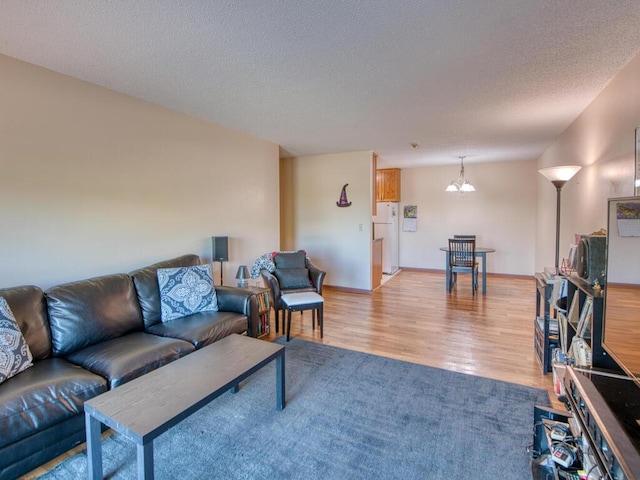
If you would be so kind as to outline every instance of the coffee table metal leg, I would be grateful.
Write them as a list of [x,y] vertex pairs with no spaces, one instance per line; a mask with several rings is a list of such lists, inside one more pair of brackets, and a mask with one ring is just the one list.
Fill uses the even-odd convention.
[[286,351],[282,350],[281,354],[277,356],[276,361],[276,391],[277,395],[276,402],[276,410],[282,410],[285,406],[285,352]]
[[321,303],[319,308],[318,311],[318,321],[320,328],[321,339],[322,337],[323,339],[323,304]]
[[149,441],[148,443],[140,445],[139,443],[137,446],[137,457],[138,479],[153,480],[154,476],[153,459],[153,441]]
[[102,480],[103,476],[102,460],[101,427],[101,423],[89,413],[85,411],[85,421],[87,449],[88,475],[89,480]]
[[[287,311],[288,318],[287,323],[287,343],[290,339],[291,321],[291,317],[292,313],[291,312],[291,308],[288,308]],[[283,324],[284,326],[284,322],[283,320]]]

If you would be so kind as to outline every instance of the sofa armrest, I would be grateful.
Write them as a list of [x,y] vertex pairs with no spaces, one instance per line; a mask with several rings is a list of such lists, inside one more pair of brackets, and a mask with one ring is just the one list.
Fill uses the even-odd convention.
[[238,313],[247,316],[248,321],[247,330],[248,335],[254,337],[257,335],[258,317],[258,301],[255,295],[247,289],[243,288],[228,286],[215,286],[218,306],[218,310],[222,311]]
[[313,284],[316,288],[317,293],[321,295],[322,293],[322,287],[324,279],[326,275],[326,272],[320,269],[314,265],[309,261],[307,261],[307,267]]

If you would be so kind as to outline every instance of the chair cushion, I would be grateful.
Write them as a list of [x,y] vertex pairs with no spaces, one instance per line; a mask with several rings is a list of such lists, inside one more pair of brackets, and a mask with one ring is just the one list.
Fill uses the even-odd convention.
[[227,311],[219,311],[213,312],[207,311],[165,322],[155,324],[147,328],[146,332],[156,335],[164,337],[176,338],[190,342],[198,349],[210,344],[231,334],[236,333],[241,334],[247,331],[248,327],[247,317],[241,314]]
[[107,383],[105,379],[61,358],[49,358],[37,362],[30,368],[0,385],[0,432],[0,448],[54,425],[58,425],[62,422],[83,412],[84,401],[106,391]]
[[48,307],[54,356],[62,356],[98,343],[122,336],[131,331],[142,330],[143,323],[135,289],[131,277],[125,274],[114,274],[52,287],[45,292]]
[[111,389],[171,362],[195,350],[192,344],[179,339],[162,337],[142,332],[134,332],[124,336],[97,344],[73,353],[67,357],[68,360],[81,366],[90,371],[107,379],[110,390]]
[[160,293],[162,323],[196,313],[207,311],[218,311],[217,299],[212,277],[211,264],[188,267],[170,268],[162,268],[157,270],[158,282]]
[[28,345],[24,338],[15,318],[6,300],[0,296],[0,383],[31,367],[33,358]]
[[305,258],[307,254],[302,250],[295,252],[284,252],[276,253],[273,257],[273,259],[276,269],[284,269],[293,268],[295,269],[306,268]]
[[278,280],[281,290],[302,288],[312,286],[309,276],[308,268],[276,268],[274,274]]
[[323,297],[313,292],[306,292],[302,293],[293,293],[282,295],[282,301],[289,307],[294,307],[298,306],[311,305],[320,303],[324,303]]
[[42,289],[36,286],[31,285],[0,289],[0,296],[6,300],[27,343],[33,357],[33,361],[41,360],[51,356],[52,350],[46,301]]

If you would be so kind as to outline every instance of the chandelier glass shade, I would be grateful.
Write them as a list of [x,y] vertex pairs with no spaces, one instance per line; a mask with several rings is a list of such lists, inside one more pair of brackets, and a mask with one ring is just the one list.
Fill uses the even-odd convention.
[[468,192],[472,192],[476,191],[475,187],[465,178],[464,173],[464,167],[463,160],[466,156],[459,156],[461,163],[460,175],[446,187],[445,191],[450,192],[458,192],[463,193]]

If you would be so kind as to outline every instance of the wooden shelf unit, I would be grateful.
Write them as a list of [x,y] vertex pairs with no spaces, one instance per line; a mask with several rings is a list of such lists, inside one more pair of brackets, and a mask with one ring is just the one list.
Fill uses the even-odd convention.
[[[551,322],[556,320],[552,318],[552,308],[550,304],[551,295],[553,290],[553,278],[544,273],[535,273],[536,287],[536,316],[534,320],[534,349],[538,360],[541,366],[543,375],[551,371],[551,351],[558,346],[558,334],[551,331]],[[553,311],[555,315],[555,307]]]
[[[546,273],[535,273],[536,285],[536,313],[534,333],[534,348],[544,374],[552,371],[551,360],[552,349],[564,347],[564,353],[567,353],[573,339],[577,334],[577,322],[566,321],[566,328],[562,328],[563,318],[568,316],[570,308],[577,295],[577,301],[576,306],[579,317],[587,303],[591,302],[592,308],[588,328],[581,336],[588,347],[591,359],[587,366],[616,371],[620,371],[619,367],[607,353],[602,346],[603,308],[603,297],[602,290],[594,290],[590,284],[575,274],[560,274],[558,278],[566,280],[566,312],[558,311],[555,305],[551,305],[551,299],[555,277]],[[557,322],[561,322],[557,329],[551,327]]]
[[270,333],[270,312],[272,303],[271,298],[271,289],[266,287],[250,286],[247,288],[257,297],[258,303],[258,315],[259,321],[257,326],[256,335],[257,339]]
[[[616,371],[620,371],[619,367],[602,347],[603,309],[604,302],[602,289],[594,290],[592,286],[573,272],[572,274],[563,274],[562,276],[567,279],[567,308],[568,310],[573,301],[575,295],[578,295],[577,304],[578,312],[582,313],[584,307],[588,298],[592,303],[592,311],[589,330],[581,336],[589,346],[591,350],[591,367]],[[576,324],[571,322],[567,322],[565,345],[570,346],[573,338],[576,334]]]

